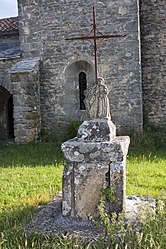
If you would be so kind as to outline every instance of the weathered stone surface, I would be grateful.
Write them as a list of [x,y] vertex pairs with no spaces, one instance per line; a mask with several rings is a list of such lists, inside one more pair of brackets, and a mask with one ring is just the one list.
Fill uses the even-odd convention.
[[[63,192],[62,211],[63,215],[67,215],[76,216],[83,218],[87,218],[87,215],[91,213],[95,216],[97,215],[97,206],[101,197],[101,189],[105,188],[110,187],[114,189],[115,199],[114,201],[109,200],[108,204],[109,208],[109,211],[121,212],[124,204],[125,188],[125,169],[126,155],[128,150],[129,142],[129,137],[117,137],[109,141],[103,142],[92,142],[80,141],[76,138],[68,141],[62,144],[62,150],[66,159],[66,163],[64,172],[63,177]],[[106,175],[109,174],[109,181],[106,180]]]
[[143,101],[144,117],[144,121],[146,125],[155,126],[164,126],[165,128],[166,122],[166,54],[166,37],[165,39],[166,29],[165,20],[166,6],[165,1],[161,0],[155,1],[141,0],[140,3],[141,39],[142,47],[142,71]]
[[[96,239],[106,236],[103,233],[103,229],[98,230],[96,226],[89,220],[81,219],[68,216],[63,216],[61,211],[62,197],[60,193],[58,196],[54,197],[52,201],[46,205],[38,209],[35,215],[26,228],[27,233],[37,233],[41,234],[41,233],[54,235],[58,235],[67,234],[71,236],[76,236],[76,237],[80,236],[81,239],[87,240],[95,245]],[[155,212],[156,204],[155,198],[146,196],[127,196],[126,199],[126,209],[124,213],[124,226],[126,220],[128,226],[128,222],[135,225],[137,232],[140,227],[140,221],[145,220],[150,216],[155,216]],[[122,231],[117,231],[117,235]]]
[[128,149],[129,139],[129,137],[125,136],[127,137],[117,137],[108,142],[81,142],[76,139],[78,138],[72,139],[67,141],[62,144],[62,150],[64,153],[65,157],[67,161],[78,162],[90,162],[97,161],[95,162],[106,161],[108,162],[113,161],[122,161],[123,159],[123,154],[127,155],[126,154]]
[[15,130],[14,128],[15,142],[18,143],[25,143],[34,141],[39,138],[39,134],[41,127],[41,122],[40,99],[40,92],[39,71],[39,67],[40,63],[39,58],[30,58],[28,59],[24,59],[15,64],[10,70],[13,87],[13,101],[15,106],[14,111],[14,124]]
[[30,58],[26,59],[23,59],[15,64],[10,70],[9,72],[13,74],[15,73],[19,74],[17,73],[26,73],[31,72],[37,70],[38,70],[39,65],[40,61],[40,58]]
[[150,217],[154,217],[156,212],[156,198],[152,196],[142,195],[136,195],[134,196],[127,196],[126,199],[125,203],[126,207],[125,217],[132,223],[135,224],[141,221],[146,221],[146,219]]
[[85,96],[85,100],[84,101],[86,105],[90,120],[88,121],[84,121],[80,126],[77,133],[77,140],[81,142],[81,141],[98,142],[102,142],[109,141],[116,136],[116,128],[112,121],[111,122],[110,107],[109,103],[108,94],[109,92],[107,87],[103,78],[98,78],[96,83],[95,81],[90,88],[91,89],[86,90]]
[[27,225],[26,230],[29,233],[33,233],[33,232],[37,233],[52,234],[60,236],[63,234],[66,235],[76,236],[78,239],[78,236],[90,242],[93,241],[95,242],[97,238],[98,238],[102,235],[102,231],[96,228],[95,223],[94,225],[92,221],[86,219],[82,219],[75,217],[68,216],[64,216],[63,217],[61,208],[62,202],[62,195],[60,192],[58,195],[54,197],[52,201],[43,207],[41,207],[37,210],[36,214],[33,218],[33,221],[32,221]]
[[[51,133],[64,133],[67,129],[69,123],[73,120],[84,120],[85,110],[80,110],[79,103],[79,72],[85,72],[87,77],[87,88],[89,88],[94,80],[94,62],[93,47],[90,42],[70,41],[65,41],[65,38],[79,36],[90,32],[92,20],[92,8],[94,3],[90,1],[61,1],[59,2],[50,0],[38,2],[20,0],[19,3],[19,11],[20,17],[19,21],[21,48],[23,57],[40,57],[43,63],[41,67],[41,104],[42,128]],[[124,1],[118,0],[116,3],[104,0],[95,3],[96,9],[97,26],[100,31],[105,34],[126,34],[126,38],[119,38],[111,39],[100,44],[98,52],[99,73],[106,81],[108,87],[111,113],[113,122],[117,125],[118,132],[128,130],[142,129],[142,103],[141,80],[140,55],[140,42],[138,24],[139,19],[138,12],[137,0],[131,1]]]
[[108,88],[105,83],[105,81],[103,78],[99,77],[92,85],[90,88],[84,91],[85,93],[85,100],[84,100],[86,107],[87,113],[89,114],[90,120],[101,118],[110,118],[110,106],[108,96],[109,92]]
[[9,70],[20,58],[20,49],[18,37],[18,34],[10,34],[9,36],[5,35],[1,36],[0,34],[0,139],[9,139],[13,138],[13,124],[12,115],[13,109],[11,101],[12,101],[12,95],[13,91],[12,86]]
[[[10,32],[9,35],[7,31],[7,33],[3,32],[2,33],[0,29],[1,34],[0,35],[0,60],[12,60],[18,58],[20,58],[21,54],[20,48],[20,44],[19,37],[18,33],[15,33],[15,32],[11,34]],[[0,71],[1,74],[3,72],[1,71]],[[9,66],[8,68],[10,68]],[[4,33],[6,34],[3,34]]]
[[94,120],[84,121],[80,126],[78,130],[77,135],[78,141],[84,141],[99,142],[110,141],[110,139],[115,137],[116,135],[116,128],[112,121],[109,119],[96,119]]

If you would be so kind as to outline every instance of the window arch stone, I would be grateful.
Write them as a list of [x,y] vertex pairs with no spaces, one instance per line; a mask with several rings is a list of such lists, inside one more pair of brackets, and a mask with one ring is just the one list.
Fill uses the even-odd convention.
[[72,120],[75,119],[79,119],[82,115],[82,111],[86,110],[85,109],[85,105],[83,108],[83,104],[80,103],[80,93],[79,80],[80,74],[84,75],[85,76],[86,74],[86,87],[88,88],[89,85],[93,82],[95,77],[94,70],[94,65],[91,63],[87,61],[83,60],[79,60],[77,61],[73,61],[75,62],[69,64],[65,71],[65,81],[64,88],[65,92],[64,105],[65,112],[68,117]]

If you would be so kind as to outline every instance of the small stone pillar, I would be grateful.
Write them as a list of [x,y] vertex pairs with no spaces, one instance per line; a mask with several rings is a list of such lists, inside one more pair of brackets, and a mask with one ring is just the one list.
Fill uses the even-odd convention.
[[10,70],[11,78],[13,89],[14,114],[14,127],[15,143],[23,143],[32,142],[38,139],[41,128],[41,123],[40,100],[40,79],[39,75],[40,63],[40,58],[26,58],[16,63]]
[[[114,196],[107,201],[107,210],[111,212],[121,212],[125,203],[126,169],[126,157],[130,140],[128,136],[120,137],[116,137],[116,129],[108,112],[109,103],[106,104],[107,100],[107,91],[105,91],[105,85],[101,83],[101,79],[98,85],[94,84],[90,90],[99,93],[99,96],[95,98],[93,102],[89,102],[90,110],[90,116],[93,120],[85,121],[79,126],[77,137],[63,143],[62,148],[66,161],[63,177],[62,196],[62,214],[65,216],[69,216],[80,217],[86,219],[89,213],[94,216],[98,215],[97,209],[101,196],[102,192],[111,190]],[[94,97],[95,94],[91,95],[88,92],[89,95]],[[92,100],[91,96],[90,101]],[[88,99],[86,101],[87,104]]]

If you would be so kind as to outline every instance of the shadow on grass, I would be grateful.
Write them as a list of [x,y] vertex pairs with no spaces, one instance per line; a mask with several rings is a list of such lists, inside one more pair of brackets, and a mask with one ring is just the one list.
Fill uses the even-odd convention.
[[130,160],[136,159],[140,161],[140,162],[144,161],[155,162],[163,160],[163,161],[166,160],[166,148],[155,149],[151,149],[143,146],[138,147],[137,145],[137,147],[133,147],[129,149],[129,152],[127,158]]
[[[64,248],[68,249],[75,248],[82,249],[88,249],[92,248],[101,249],[109,248],[112,249],[117,248],[117,243],[119,246],[118,248],[127,248],[131,249],[136,248],[144,248],[165,249],[166,242],[165,238],[166,228],[165,224],[166,220],[165,212],[161,210],[157,212],[156,217],[148,220],[135,230],[131,226],[126,224],[125,227],[120,223],[115,226],[116,229],[120,228],[118,235],[112,234],[112,230],[107,230],[107,241],[104,241],[104,238],[96,238],[96,243],[95,247],[89,243],[87,244],[83,239],[65,236],[64,235],[58,236],[53,236],[50,230],[50,235],[42,234],[27,234],[25,228],[32,218],[32,214],[33,208],[24,206],[14,210],[6,210],[0,217],[0,249],[14,249],[18,248],[23,249],[33,249],[31,248],[40,249],[54,249],[52,248],[60,249]],[[108,245],[104,242],[109,242],[109,247],[105,245]],[[110,222],[109,228],[113,227]]]
[[27,166],[54,165],[58,165],[59,163],[63,163],[64,159],[63,160],[63,155],[61,151],[61,148],[59,143],[28,143],[30,144],[20,145],[13,145],[0,147],[0,167],[9,167],[22,166],[26,165]]
[[0,244],[2,248],[19,248],[19,244],[21,246],[25,245],[26,236],[24,231],[25,227],[26,224],[30,221],[33,208],[23,207],[24,206],[13,209],[9,209],[2,212],[0,216]]
[[[52,238],[47,235],[34,235],[28,234],[25,230],[26,225],[29,223],[32,218],[32,211],[34,211],[34,209],[30,207],[19,207],[16,209],[4,211],[2,215],[1,213],[0,222],[0,248],[8,249],[25,248],[43,248],[43,247],[45,243],[46,244],[51,243]],[[50,247],[44,247],[45,248],[52,248]]]
[[129,155],[131,154],[135,156],[139,155],[140,156],[145,155],[147,159],[148,158],[152,156],[156,157],[156,154],[159,159],[166,159],[166,128],[147,128],[142,132],[133,133],[130,137],[131,141],[130,146]]
[[82,241],[77,238],[69,237],[63,235],[57,236],[51,235],[51,231],[50,230],[50,234],[33,234],[35,233],[30,234],[29,231],[27,234],[26,227],[32,218],[33,220],[32,213],[34,210],[35,212],[34,208],[22,206],[23,207],[18,207],[17,209],[9,210],[5,211],[0,217],[0,248],[3,249],[17,249],[15,248],[25,249],[23,248],[29,249],[33,248],[38,249],[42,248],[45,249],[50,249],[54,248],[58,249],[67,248],[85,248],[81,242]]

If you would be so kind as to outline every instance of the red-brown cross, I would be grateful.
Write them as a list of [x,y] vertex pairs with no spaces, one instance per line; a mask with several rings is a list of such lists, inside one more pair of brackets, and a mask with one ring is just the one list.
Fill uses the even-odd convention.
[[[86,36],[77,37],[69,38],[64,39],[67,40],[83,40],[81,41],[88,40],[93,40],[94,51],[95,63],[95,77],[97,83],[98,73],[97,56],[97,39],[101,39],[114,38],[118,38],[125,37],[125,35],[121,35],[117,34],[113,35],[104,35],[99,32],[96,27],[96,21],[95,8],[93,5],[93,27],[90,33]],[[97,35],[97,31],[101,34],[102,35]],[[90,34],[94,33],[93,34],[93,35]]]

